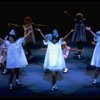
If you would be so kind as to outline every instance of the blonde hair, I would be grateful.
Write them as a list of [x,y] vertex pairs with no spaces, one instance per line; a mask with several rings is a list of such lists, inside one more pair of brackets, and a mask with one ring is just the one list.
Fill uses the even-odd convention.
[[83,18],[83,14],[79,12],[76,14],[76,17],[80,17]]
[[65,48],[67,45],[66,41],[63,41],[62,48]]
[[66,45],[67,44],[64,40],[63,44]]

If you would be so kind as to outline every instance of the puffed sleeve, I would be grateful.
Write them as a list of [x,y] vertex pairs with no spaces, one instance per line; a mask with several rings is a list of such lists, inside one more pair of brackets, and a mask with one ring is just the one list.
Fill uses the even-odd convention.
[[45,45],[49,45],[48,44],[49,41],[47,41],[43,40],[43,44]]
[[10,42],[8,40],[4,40],[4,44],[8,46],[9,46]]
[[25,42],[24,37],[22,37],[18,39],[17,42],[18,43],[22,44],[23,43]]
[[61,37],[58,42],[61,44],[65,44],[64,43],[62,39]]

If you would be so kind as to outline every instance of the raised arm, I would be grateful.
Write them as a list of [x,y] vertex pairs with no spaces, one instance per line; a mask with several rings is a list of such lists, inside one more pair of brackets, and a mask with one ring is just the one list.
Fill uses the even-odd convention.
[[21,27],[21,25],[16,24],[12,23],[8,23],[9,28],[10,27],[13,26],[17,27]]
[[46,37],[45,36],[39,28],[35,29],[35,30],[39,31],[43,38],[47,41]]
[[26,39],[28,35],[32,33],[33,32],[29,30],[28,32],[24,37],[24,39]]
[[76,30],[71,29],[69,33],[65,35],[63,39],[66,39],[71,33],[75,31]]
[[83,52],[82,51],[82,50],[75,48],[70,48],[70,50],[75,51]]
[[92,31],[90,27],[86,27],[86,31],[87,30],[96,38],[97,37],[95,33]]
[[38,24],[32,23],[32,25],[37,26],[48,26],[43,24]]

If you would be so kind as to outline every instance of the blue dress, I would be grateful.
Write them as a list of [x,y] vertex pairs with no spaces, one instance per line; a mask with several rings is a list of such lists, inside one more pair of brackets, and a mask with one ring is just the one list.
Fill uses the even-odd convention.
[[72,42],[81,42],[79,41],[83,42],[86,42],[87,41],[86,37],[85,26],[83,22],[85,19],[83,19],[79,21],[78,22],[75,18],[75,25],[74,30],[75,30],[77,31],[73,32],[72,37]]

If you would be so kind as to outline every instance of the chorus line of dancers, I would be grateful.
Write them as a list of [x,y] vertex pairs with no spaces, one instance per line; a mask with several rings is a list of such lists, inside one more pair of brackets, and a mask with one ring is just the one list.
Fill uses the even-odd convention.
[[[79,12],[78,12],[74,20],[75,22],[75,27],[72,29],[71,29],[69,33],[66,33],[66,35],[62,37],[59,36],[58,30],[54,28],[50,34],[44,34],[39,27],[34,29],[34,25],[39,26],[44,26],[46,27],[48,25],[36,24],[32,22],[32,18],[28,16],[24,18],[24,25],[18,25],[13,23],[9,23],[7,27],[11,27],[11,29],[9,33],[4,39],[0,38],[0,44],[1,42],[0,49],[1,49],[0,64],[2,68],[3,74],[6,74],[8,68],[10,70],[9,85],[9,90],[13,90],[13,80],[15,75],[16,77],[15,82],[16,80],[16,85],[21,86],[21,84],[19,79],[20,73],[19,75],[20,68],[23,68],[28,65],[28,60],[33,58],[33,56],[31,52],[31,48],[30,47],[36,43],[35,37],[34,30],[40,33],[43,38],[43,44],[46,45],[47,45],[43,68],[44,70],[48,69],[51,71],[52,79],[51,87],[50,91],[54,91],[58,90],[57,84],[57,74],[62,71],[66,73],[68,72],[68,68],[66,66],[65,59],[67,59],[69,54],[70,49],[71,50],[74,50],[78,52],[76,54],[78,59],[82,59],[83,44],[87,42],[86,33],[86,31],[88,31],[94,36],[96,43],[95,41],[95,46],[92,58],[90,65],[95,66],[96,68],[94,77],[93,84],[96,84],[100,69],[100,57],[98,52],[100,51],[99,48],[100,42],[100,31],[94,32],[92,31],[91,27],[86,26],[84,25],[84,21],[83,14]],[[72,48],[69,46],[67,46],[67,44],[66,40],[71,33],[72,35],[72,42],[75,42],[77,46],[77,48]],[[23,30],[23,36],[21,37],[17,37],[18,31],[18,29],[21,27]],[[17,29],[13,29],[13,27],[17,27]]]

